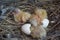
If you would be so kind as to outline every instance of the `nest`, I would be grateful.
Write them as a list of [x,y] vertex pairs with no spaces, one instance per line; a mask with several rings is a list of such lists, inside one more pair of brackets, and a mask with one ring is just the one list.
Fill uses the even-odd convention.
[[[58,0],[45,1],[33,0],[34,1],[29,0],[25,0],[21,1],[22,0],[18,1],[6,1],[8,0],[4,1],[5,0],[1,1],[0,0],[1,5],[0,6],[4,5],[3,6],[3,8],[11,7],[15,7],[19,8],[24,11],[34,12],[33,11],[35,7],[46,9],[48,13],[48,18],[50,21],[50,23],[48,27],[47,35],[46,39],[49,40],[59,40],[60,36],[60,24],[59,26],[60,22],[60,1]],[[20,39],[17,40],[41,40],[39,39],[34,39],[30,36],[24,35],[26,34],[21,33],[20,29],[20,25],[17,25],[17,22],[16,24],[13,20],[12,22],[13,18],[12,20],[8,17],[7,18],[7,15],[5,19],[0,19],[0,38],[3,39],[6,37],[4,36],[3,35],[7,33],[8,34],[9,33],[13,35],[15,37]],[[10,12],[9,10],[8,14]],[[0,8],[1,10],[1,6]]]

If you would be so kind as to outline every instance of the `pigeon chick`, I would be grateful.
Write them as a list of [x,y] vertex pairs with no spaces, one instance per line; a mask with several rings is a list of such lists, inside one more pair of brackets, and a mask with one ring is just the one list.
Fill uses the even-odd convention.
[[15,9],[14,12],[12,12],[14,16],[14,18],[16,22],[23,23],[27,21],[27,19],[28,21],[31,15],[29,12],[25,12],[19,9]]
[[30,19],[31,24],[35,26],[42,24],[44,24],[44,23],[45,22],[46,23],[45,21],[47,20],[44,21],[44,22],[43,22],[44,18],[45,20],[46,18],[48,21],[46,22],[48,22],[47,26],[49,23],[49,21],[48,19],[47,19],[47,15],[47,13],[45,9],[38,9],[38,8],[34,11],[34,15],[33,13]]

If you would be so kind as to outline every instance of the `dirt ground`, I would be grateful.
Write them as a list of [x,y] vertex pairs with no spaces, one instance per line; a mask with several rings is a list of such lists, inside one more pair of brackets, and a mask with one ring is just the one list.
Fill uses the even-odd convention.
[[[60,0],[52,0],[46,1],[32,0],[33,1],[29,0],[17,0],[13,1],[12,0],[10,1],[9,1],[5,0],[7,1],[1,0],[0,1],[0,16],[1,14],[1,10],[3,6],[3,8],[12,7],[16,7],[22,9],[22,10],[32,12],[32,10],[36,7],[42,8],[47,10],[48,16],[49,21],[50,20],[49,26],[48,27],[46,40],[60,40]],[[20,25],[14,24],[16,22],[14,22],[10,20],[8,19],[10,18],[5,19],[1,19],[0,17],[0,36],[1,40],[4,40],[5,36],[4,34],[8,33],[12,34],[13,37],[21,38],[17,40],[41,40],[39,39],[34,39],[30,36],[28,36],[23,33],[22,34],[20,30],[19,32],[20,28],[19,29]],[[6,12],[9,13],[11,11]],[[11,21],[12,23],[10,23]],[[21,6],[22,6],[22,7],[21,8]],[[12,18],[12,20],[13,20],[13,19]]]

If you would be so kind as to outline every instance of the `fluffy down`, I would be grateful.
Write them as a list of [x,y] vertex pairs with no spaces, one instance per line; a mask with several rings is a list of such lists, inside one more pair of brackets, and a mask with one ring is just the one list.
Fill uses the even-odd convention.
[[16,9],[14,13],[13,11],[15,21],[18,22],[26,22],[28,19],[29,21],[29,19],[31,15],[31,14],[27,12],[23,12],[22,10]]

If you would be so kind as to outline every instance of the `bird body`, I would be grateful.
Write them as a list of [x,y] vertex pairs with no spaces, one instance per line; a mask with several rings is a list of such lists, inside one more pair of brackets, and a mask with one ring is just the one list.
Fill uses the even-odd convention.
[[15,21],[20,23],[21,21],[22,23],[27,21],[27,19],[28,21],[31,15],[29,12],[24,12],[21,10],[15,10],[18,11],[13,13],[14,15],[14,17]]
[[46,37],[46,30],[41,26],[35,26],[37,27],[32,26],[31,29],[31,36],[34,38],[39,38]]

